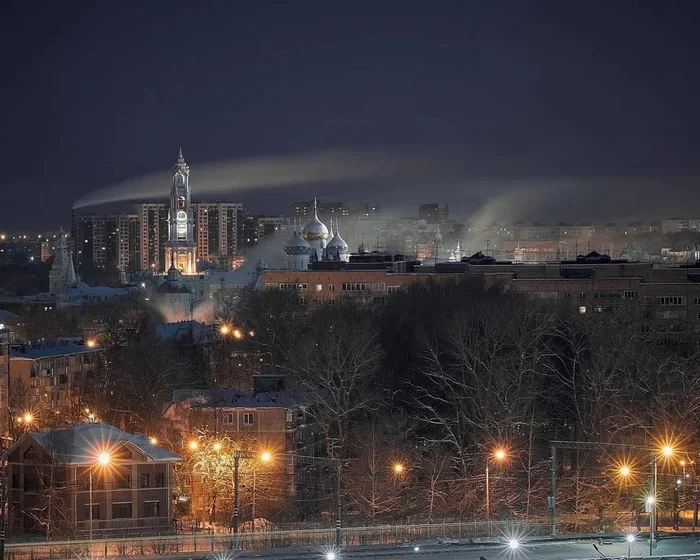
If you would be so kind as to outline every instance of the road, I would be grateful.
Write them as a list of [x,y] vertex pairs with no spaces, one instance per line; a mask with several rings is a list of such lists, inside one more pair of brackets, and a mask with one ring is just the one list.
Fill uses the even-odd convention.
[[[572,560],[602,558],[627,558],[627,543],[621,538],[611,543],[601,545],[596,541],[577,541],[541,543],[525,543],[516,550],[510,549],[508,545],[484,545],[442,544],[430,543],[418,544],[418,551],[414,550],[414,544],[382,547],[355,547],[344,549],[336,553],[335,560],[371,559],[376,560],[397,560],[410,558],[414,560],[494,560]],[[315,559],[320,560],[327,558],[325,549],[305,549],[303,550],[271,550],[237,553],[234,558],[241,559],[248,558],[253,559],[288,560]],[[653,556],[700,554],[700,546],[694,537],[685,537],[660,540]],[[631,544],[631,556],[633,560],[648,557],[648,541],[640,541]],[[225,553],[214,553],[206,560],[229,560],[233,558]],[[601,555],[594,548],[594,543],[599,548]]]

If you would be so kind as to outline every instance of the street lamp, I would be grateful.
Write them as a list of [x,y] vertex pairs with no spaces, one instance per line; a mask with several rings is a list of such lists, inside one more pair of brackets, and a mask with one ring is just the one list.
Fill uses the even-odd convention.
[[631,555],[631,545],[635,540],[635,535],[633,534],[628,534],[626,538],[627,544],[627,559],[629,560]]
[[195,440],[191,440],[188,444],[189,449],[192,451],[196,451],[199,447],[199,445],[197,441]]
[[520,543],[518,539],[513,538],[508,541],[508,546],[510,550],[516,550],[520,547]]
[[397,475],[401,475],[404,471],[404,466],[402,463],[398,462],[393,464],[393,472]]
[[93,467],[98,466],[105,467],[111,463],[111,455],[107,452],[100,452],[95,463],[89,467],[88,471],[89,473],[89,503],[88,507],[89,511],[89,540],[92,541],[93,537],[93,477],[92,475]]
[[[486,494],[485,498],[486,506],[486,519],[489,526],[489,536],[490,534],[490,491],[489,468],[489,461],[490,457],[488,455],[486,459],[485,478]],[[499,448],[493,452],[493,458],[499,462],[503,461],[506,457],[506,452],[503,448]]]

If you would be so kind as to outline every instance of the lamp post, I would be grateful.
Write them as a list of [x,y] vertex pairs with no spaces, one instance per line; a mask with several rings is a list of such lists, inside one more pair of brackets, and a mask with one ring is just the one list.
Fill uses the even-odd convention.
[[88,468],[89,474],[89,539],[91,543],[93,536],[93,502],[92,504],[93,496],[93,480],[92,471],[95,466],[99,466],[106,467],[111,461],[111,457],[109,453],[105,452],[100,452],[95,463]]
[[635,537],[634,534],[628,534],[626,538],[627,544],[627,559],[629,560],[631,555],[631,544],[635,541]]
[[[489,467],[489,461],[490,457],[488,455],[486,459],[485,477],[486,495],[485,494],[486,510],[486,519],[489,529],[489,537],[491,533],[490,528],[490,490]],[[504,449],[500,448],[493,453],[493,457],[499,462],[504,460],[506,456],[506,453]]]

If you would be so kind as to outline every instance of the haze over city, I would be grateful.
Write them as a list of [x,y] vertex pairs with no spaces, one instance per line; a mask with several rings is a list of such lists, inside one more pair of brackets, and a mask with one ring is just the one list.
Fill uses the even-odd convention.
[[[69,11],[52,3],[10,5],[1,39],[12,86],[2,89],[4,135],[0,151],[4,171],[5,229],[65,224],[72,204],[98,190],[165,171],[178,145],[184,146],[189,160],[200,167],[228,162],[269,161],[284,176],[284,168],[274,163],[301,154],[359,152],[385,153],[449,151],[448,172],[412,177],[410,173],[364,173],[348,184],[346,167],[329,175],[309,168],[310,177],[324,177],[323,190],[331,199],[351,192],[356,199],[375,199],[386,207],[407,193],[417,205],[426,189],[449,201],[464,220],[496,191],[544,186],[546,205],[521,214],[520,219],[589,221],[630,217],[629,198],[648,219],[653,211],[675,216],[688,201],[697,202],[698,77],[693,66],[698,54],[694,3],[629,2],[570,4],[555,2],[446,3],[431,8],[420,2],[355,3],[352,7],[315,2],[296,5],[218,3],[205,7],[178,1],[166,3],[76,4]],[[233,175],[241,166],[230,166],[232,195],[254,211],[280,213],[289,194],[290,176],[269,177],[262,192]],[[319,182],[291,173],[298,186],[295,196],[304,199],[318,194]],[[25,217],[18,210],[39,196],[45,201]]]

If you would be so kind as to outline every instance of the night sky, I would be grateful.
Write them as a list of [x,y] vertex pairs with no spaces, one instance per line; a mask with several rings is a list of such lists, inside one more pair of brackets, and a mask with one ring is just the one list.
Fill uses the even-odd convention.
[[[655,1],[549,2],[352,2],[176,1],[17,2],[5,7],[0,40],[4,60],[0,152],[3,173],[1,231],[68,226],[73,202],[90,192],[140,175],[169,170],[180,144],[192,169],[195,194],[197,166],[210,162],[290,155],[330,149],[422,149],[449,152],[450,162],[431,179],[384,178],[234,193],[255,212],[280,213],[289,200],[316,195],[324,198],[369,199],[388,207],[396,202],[442,201],[469,213],[498,193],[538,219],[665,218],[673,213],[700,217],[699,126],[700,2]],[[517,203],[518,193],[534,187],[543,189],[530,205]]]

